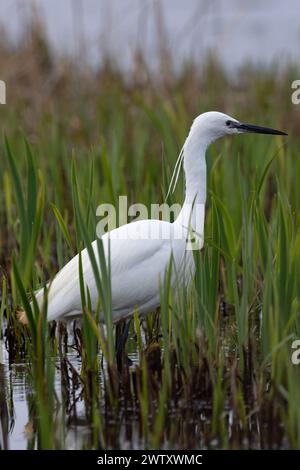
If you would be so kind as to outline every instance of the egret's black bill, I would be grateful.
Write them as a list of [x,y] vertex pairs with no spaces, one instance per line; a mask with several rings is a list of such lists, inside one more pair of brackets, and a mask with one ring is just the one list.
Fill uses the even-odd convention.
[[244,132],[255,133],[263,134],[280,135],[288,135],[287,133],[275,129],[264,127],[248,124],[238,123],[234,123],[234,127]]

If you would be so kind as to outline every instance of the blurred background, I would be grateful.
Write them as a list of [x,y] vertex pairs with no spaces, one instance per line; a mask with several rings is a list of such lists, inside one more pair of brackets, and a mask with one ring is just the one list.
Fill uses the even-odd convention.
[[[50,107],[52,115],[60,105],[59,101],[63,96],[65,109],[69,97],[69,126],[80,127],[77,102],[91,99],[94,103],[102,92],[107,94],[109,85],[118,84],[121,95],[129,90],[142,94],[142,100],[153,106],[153,92],[174,102],[178,93],[191,118],[205,110],[215,108],[231,113],[240,108],[245,90],[248,115],[252,106],[258,109],[257,100],[261,101],[265,112],[270,111],[275,92],[284,109],[294,114],[297,107],[290,107],[291,82],[298,78],[300,31],[300,20],[297,14],[297,0],[287,0],[283,6],[281,0],[245,0],[241,2],[236,0],[67,0],[63,2],[56,0],[2,0],[0,4],[0,78],[6,82],[8,109],[0,109],[3,126],[15,108],[22,121],[22,127],[28,134],[36,128],[30,109],[35,111],[45,111],[44,105]],[[277,89],[284,80],[284,87]],[[90,107],[88,114],[94,113]]]
[[151,69],[158,69],[161,46],[172,55],[175,67],[179,68],[184,61],[194,61],[200,65],[209,52],[213,51],[227,69],[232,70],[247,61],[266,66],[279,59],[282,65],[291,60],[297,61],[299,57],[300,25],[297,0],[286,0],[283,5],[281,0],[267,0],[263,2],[256,0],[151,0],[68,0],[62,2],[57,0],[2,0],[0,6],[1,24],[11,41],[16,45],[30,24],[38,18],[42,22],[44,34],[53,49],[59,55],[67,53],[74,59],[84,59],[91,64],[99,65],[107,54],[113,58],[123,69],[130,70],[134,64],[136,51],[140,49]]

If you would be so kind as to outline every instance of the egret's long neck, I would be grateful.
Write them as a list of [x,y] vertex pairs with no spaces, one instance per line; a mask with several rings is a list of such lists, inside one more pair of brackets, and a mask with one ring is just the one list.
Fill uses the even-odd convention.
[[183,163],[185,175],[186,188],[185,193],[185,200],[181,211],[178,217],[177,222],[187,227],[191,227],[197,234],[203,235],[204,227],[204,214],[206,198],[206,161],[205,156],[207,148],[211,142],[207,137],[203,135],[199,129],[196,129],[192,127],[184,145],[184,159]]

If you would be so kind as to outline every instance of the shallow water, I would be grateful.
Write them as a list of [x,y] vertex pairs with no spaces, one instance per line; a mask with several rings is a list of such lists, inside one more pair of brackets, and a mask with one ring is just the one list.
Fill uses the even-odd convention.
[[[89,449],[94,448],[121,449],[142,449],[151,447],[153,441],[147,439],[148,433],[155,437],[153,424],[158,407],[157,401],[162,385],[158,372],[161,366],[161,349],[158,343],[152,343],[155,347],[152,356],[147,355],[147,387],[148,399],[146,421],[143,422],[141,402],[144,397],[137,390],[141,390],[141,377],[143,373],[138,354],[133,348],[133,339],[129,338],[128,350],[134,351],[128,356],[132,363],[122,371],[117,380],[116,406],[110,401],[107,391],[108,370],[104,360],[99,373],[97,386],[101,392],[97,404],[96,412],[101,416],[101,429],[95,440],[90,414],[87,410],[89,402],[84,399],[87,382],[83,385],[77,381],[81,370],[81,357],[69,346],[68,353],[61,358],[70,362],[65,370],[62,363],[56,358],[55,382],[55,392],[57,396],[52,420],[54,431],[50,439],[56,449]],[[249,394],[245,408],[246,418],[243,425],[232,406],[232,396],[225,394],[222,409],[219,432],[214,434],[213,411],[213,396],[214,390],[207,374],[207,367],[197,366],[191,370],[192,378],[186,390],[183,384],[184,377],[175,372],[172,376],[172,392],[164,403],[164,414],[163,427],[156,448],[164,449],[249,448],[255,449],[268,448],[288,448],[289,444],[282,427],[282,423],[277,416],[272,414],[272,404],[267,399],[259,410]],[[35,409],[36,399],[33,392],[30,375],[30,364],[25,361],[10,363],[7,352],[2,341],[0,347],[0,424],[0,449],[37,449],[37,418]],[[72,376],[72,367],[76,372]]]
[[[28,375],[30,366],[27,361],[9,364],[7,351],[5,349],[3,342],[1,342],[2,358],[0,369],[0,384],[1,408],[3,413],[2,423],[7,420],[7,442],[5,443],[2,435],[1,448],[6,447],[12,450],[18,450],[27,449],[29,440],[31,436],[31,425],[29,417],[29,404],[27,398],[32,393],[31,386],[28,379]],[[57,368],[55,376],[55,388],[59,396],[61,393],[61,387],[60,372]],[[69,354],[68,358],[74,367],[80,371],[80,362],[78,358],[75,354]]]
[[[29,411],[30,403],[29,397],[32,393],[32,389],[28,375],[30,368],[30,364],[26,361],[10,364],[8,354],[5,348],[3,341],[0,341],[0,412],[1,416],[0,437],[0,449],[21,450],[25,450],[31,447],[30,442],[33,436],[33,429]],[[68,449],[78,449],[89,448],[91,444],[91,428],[86,419],[84,401],[80,399],[76,402],[76,423],[73,419],[67,426],[63,448]],[[56,361],[55,384],[55,391],[60,402],[62,402],[61,375],[59,359]],[[121,429],[119,431],[122,448],[132,448],[133,442],[139,447],[138,438],[133,436],[130,442],[126,440],[126,431]],[[72,352],[67,354],[67,359],[79,374],[81,366],[81,359],[77,353]],[[62,416],[62,411],[59,409],[54,419],[58,423],[58,427],[67,420],[67,415]],[[138,355],[135,353],[127,355],[133,363],[131,367],[135,367],[138,361]],[[100,377],[100,387],[105,387]]]

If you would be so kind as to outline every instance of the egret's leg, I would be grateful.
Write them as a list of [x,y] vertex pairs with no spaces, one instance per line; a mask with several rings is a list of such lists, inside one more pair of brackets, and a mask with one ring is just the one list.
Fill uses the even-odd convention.
[[[128,319],[123,322],[116,325],[116,356],[118,368],[120,371],[122,367],[122,361],[125,348],[125,346],[128,336],[130,325],[130,319]],[[127,358],[128,363],[130,364],[131,360]]]

